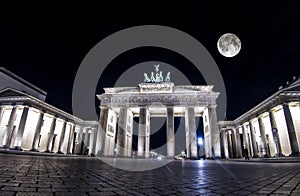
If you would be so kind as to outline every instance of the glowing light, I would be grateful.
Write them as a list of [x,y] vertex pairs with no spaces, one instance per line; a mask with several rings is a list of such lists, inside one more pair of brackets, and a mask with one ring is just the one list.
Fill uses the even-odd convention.
[[198,139],[198,143],[199,145],[203,145],[203,138],[199,137]]

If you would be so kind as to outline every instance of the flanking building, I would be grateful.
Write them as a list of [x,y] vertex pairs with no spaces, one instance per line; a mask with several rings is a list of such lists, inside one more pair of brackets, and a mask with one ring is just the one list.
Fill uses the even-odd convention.
[[256,106],[233,121],[220,121],[218,122],[220,130],[221,148],[222,158],[236,158],[244,156],[243,153],[246,147],[250,156],[255,157],[297,156],[299,156],[300,136],[300,78],[286,87],[279,90],[271,96]]
[[8,149],[47,152],[70,154],[87,154],[91,155],[95,154],[98,125],[98,121],[85,121],[63,111],[45,102],[47,93],[12,73],[4,68],[0,68],[0,145],[2,149]]

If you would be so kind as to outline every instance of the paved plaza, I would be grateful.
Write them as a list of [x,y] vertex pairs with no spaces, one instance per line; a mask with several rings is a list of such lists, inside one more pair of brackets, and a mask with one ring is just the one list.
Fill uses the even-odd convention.
[[300,195],[300,163],[269,163],[247,162],[224,161],[202,160],[189,161],[185,160],[176,160],[163,167],[157,169],[139,172],[120,170],[105,164],[100,159],[89,157],[49,157],[20,155],[0,154],[0,195],[230,195],[255,195],[259,194],[264,195]]

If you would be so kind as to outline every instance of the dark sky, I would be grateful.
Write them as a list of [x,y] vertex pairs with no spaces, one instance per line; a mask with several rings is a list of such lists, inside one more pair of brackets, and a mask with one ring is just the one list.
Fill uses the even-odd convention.
[[[288,80],[291,80],[293,76],[299,76],[300,58],[300,31],[299,24],[300,18],[299,5],[294,4],[256,3],[247,3],[239,4],[223,1],[211,3],[171,3],[163,5],[154,1],[143,1],[143,3],[131,4],[114,2],[113,5],[98,4],[80,5],[21,5],[1,6],[0,29],[0,65],[13,72],[44,90],[48,92],[47,102],[72,114],[72,87],[75,75],[82,60],[91,48],[107,36],[120,30],[138,25],[163,25],[179,29],[193,36],[206,47],[218,65],[225,82],[227,94],[227,119],[234,119],[242,114],[269,96]],[[203,84],[200,73],[195,71],[191,63],[186,59],[174,52],[163,49],[147,47],[129,51],[119,56],[113,60],[105,71],[106,77],[102,77],[99,81],[99,90],[104,86],[112,86],[122,72],[131,66],[144,61],[162,61],[174,66],[181,70],[190,80],[194,84]],[[235,33],[242,41],[242,50],[235,58],[226,58],[220,55],[216,46],[216,42],[221,35],[228,32]]]

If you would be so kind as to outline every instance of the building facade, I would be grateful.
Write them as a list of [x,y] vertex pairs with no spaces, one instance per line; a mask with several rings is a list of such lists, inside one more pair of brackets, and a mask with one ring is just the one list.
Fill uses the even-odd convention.
[[98,126],[98,122],[94,121],[85,121],[63,111],[45,102],[46,92],[33,85],[7,70],[3,68],[0,68],[0,145],[2,149],[26,150],[30,151],[49,152],[67,154],[87,154],[92,155],[96,154],[96,142]]
[[184,117],[185,121],[185,126],[186,154],[188,158],[198,158],[197,147],[196,126],[195,117],[199,116],[203,117],[206,157],[220,157],[221,153],[216,111],[216,100],[219,95],[219,93],[213,91],[213,86],[176,86],[171,82],[161,82],[159,83],[142,83],[135,87],[104,88],[105,94],[98,95],[101,110],[99,121],[99,129],[103,138],[98,142],[103,144],[102,149],[98,149],[101,156],[112,156],[116,155],[122,157],[130,157],[132,150],[132,127],[133,117],[138,117],[139,119],[137,156],[148,158],[150,149],[150,125],[151,117],[167,117],[166,135],[167,142],[167,157],[174,158],[175,154],[174,117]]
[[300,79],[295,81],[288,86],[281,89],[249,111],[232,121],[222,121],[218,122],[220,130],[221,147],[222,157],[225,158],[236,158],[244,156],[243,152],[246,147],[248,150],[249,156],[254,157],[298,156],[299,156],[300,136]]

